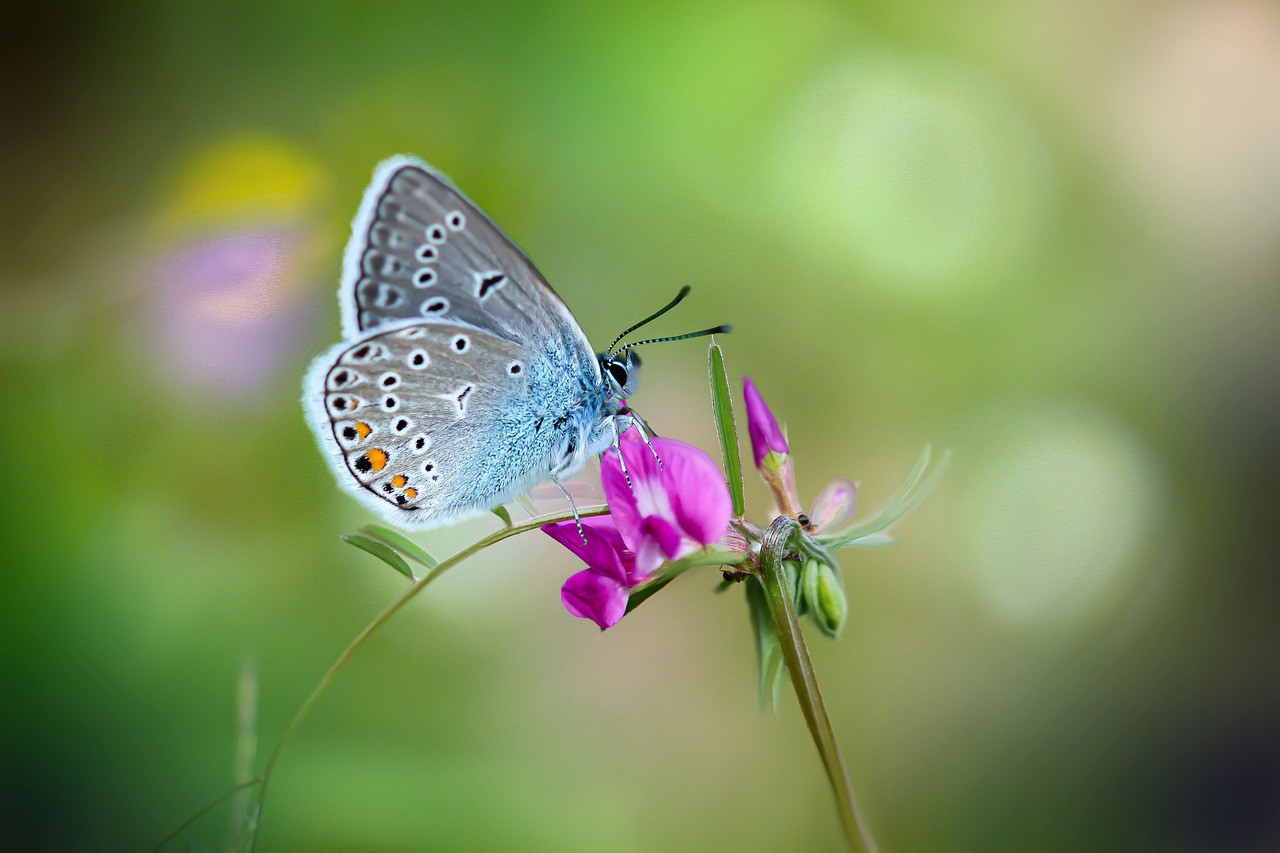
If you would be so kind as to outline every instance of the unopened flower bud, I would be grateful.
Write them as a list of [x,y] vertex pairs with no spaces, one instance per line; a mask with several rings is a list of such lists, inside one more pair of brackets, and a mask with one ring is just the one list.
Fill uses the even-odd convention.
[[829,566],[816,560],[808,560],[801,574],[802,596],[807,603],[815,622],[823,632],[833,637],[838,636],[847,620],[848,610],[847,600],[842,584],[836,571]]

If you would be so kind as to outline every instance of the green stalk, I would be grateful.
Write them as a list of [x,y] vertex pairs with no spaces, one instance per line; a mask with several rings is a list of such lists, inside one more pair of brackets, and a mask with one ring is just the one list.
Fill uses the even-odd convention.
[[783,556],[789,549],[790,541],[799,528],[797,521],[789,516],[779,516],[766,531],[761,542],[760,561],[760,577],[769,609],[800,706],[832,787],[845,836],[851,849],[860,853],[876,853],[877,848],[859,812],[801,629],[783,568]]

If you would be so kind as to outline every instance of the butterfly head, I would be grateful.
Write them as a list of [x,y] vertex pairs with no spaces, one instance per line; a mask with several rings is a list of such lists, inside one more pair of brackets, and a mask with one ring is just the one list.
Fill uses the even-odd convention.
[[616,354],[603,353],[599,354],[600,364],[607,388],[611,395],[623,400],[633,395],[638,387],[641,361],[637,353],[632,350],[624,350]]

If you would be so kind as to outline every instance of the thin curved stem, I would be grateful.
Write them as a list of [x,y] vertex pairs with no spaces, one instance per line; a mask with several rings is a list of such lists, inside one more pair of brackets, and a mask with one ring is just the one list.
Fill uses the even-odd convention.
[[[537,529],[546,524],[586,517],[609,514],[608,507],[595,507],[579,511],[558,513],[535,518],[521,524],[504,527],[443,561],[430,573],[413,583],[377,615],[344,649],[315,686],[289,721],[264,766],[262,773],[252,779],[234,786],[212,800],[167,836],[154,850],[160,850],[186,828],[212,809],[239,791],[261,783],[258,799],[260,820],[268,783],[284,747],[290,740],[313,705],[336,675],[372,634],[431,582],[451,568],[488,547],[516,535]],[[256,848],[257,833],[250,842],[250,853]]]
[[263,781],[263,776],[258,776],[235,785],[213,799],[178,826],[156,845],[153,849],[153,853],[160,850],[177,837],[181,832],[194,823],[214,808],[239,792],[258,784]]
[[789,549],[789,543],[799,527],[795,518],[784,515],[775,519],[762,537],[760,555],[760,577],[769,609],[798,700],[832,787],[845,836],[850,848],[861,853],[876,853],[876,846],[859,811],[803,635],[800,629],[794,603],[783,573],[783,556]]

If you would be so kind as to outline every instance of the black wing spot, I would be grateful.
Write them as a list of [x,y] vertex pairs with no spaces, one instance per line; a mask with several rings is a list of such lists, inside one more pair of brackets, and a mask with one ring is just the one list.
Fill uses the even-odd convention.
[[401,494],[396,496],[396,503],[399,505],[404,505],[407,503],[407,499],[405,495]]
[[337,397],[332,400],[332,407],[340,411],[346,410],[348,403],[347,398]]
[[443,298],[437,298],[424,303],[422,310],[422,314],[440,314],[446,312],[449,307],[449,303],[447,299]]
[[522,365],[518,362],[514,362],[509,365],[508,370],[509,374],[513,375],[517,375],[521,373],[523,369]]
[[501,273],[494,273],[482,279],[479,283],[477,294],[478,298],[483,299],[488,295],[489,291],[500,286],[506,282],[506,275]]
[[433,224],[428,227],[425,232],[427,239],[433,243],[438,244],[444,242],[447,236],[444,228],[438,224]]
[[415,254],[416,259],[425,263],[434,261],[439,258],[439,251],[435,246],[428,243],[419,246]]
[[469,338],[464,335],[457,335],[452,342],[453,347],[460,353],[465,352],[469,349],[470,343]]
[[388,411],[395,411],[399,406],[399,400],[393,395],[389,395],[384,399],[383,404],[384,408]]
[[465,414],[466,400],[473,389],[473,386],[467,384],[456,397],[459,408],[460,414]]
[[427,267],[423,267],[416,271],[413,277],[413,282],[416,287],[423,288],[429,287],[435,283],[437,279],[437,274],[434,269]]
[[446,218],[446,223],[451,230],[457,231],[462,229],[465,225],[465,218],[461,211],[455,211],[449,213]]
[[352,358],[361,359],[366,358],[369,354],[371,349],[370,345],[366,344],[351,352]]
[[354,467],[361,473],[369,473],[372,469],[372,464],[367,454],[358,458],[354,463]]
[[394,487],[391,482],[387,482],[382,485],[382,490],[387,493],[394,491]]
[[343,429],[343,437],[349,441],[355,440],[358,436],[357,430],[353,427],[349,426]]
[[410,423],[407,419],[401,418],[396,423],[394,428],[398,432],[402,432],[408,429]]

